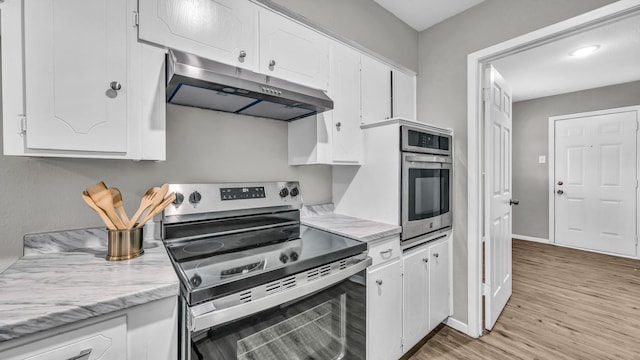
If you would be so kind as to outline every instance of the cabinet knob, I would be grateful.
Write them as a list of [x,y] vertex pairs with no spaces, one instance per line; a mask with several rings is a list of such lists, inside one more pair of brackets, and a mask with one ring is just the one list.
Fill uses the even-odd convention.
[[341,122],[337,122],[335,125],[337,130],[340,131],[341,127]]
[[384,283],[383,282],[381,279],[377,279],[379,280],[376,280],[376,284],[379,286],[380,286]]
[[240,59],[244,59],[247,55],[247,54],[243,49],[241,52],[240,50],[239,57]]
[[68,358],[67,360],[88,360],[90,355],[92,351],[91,347],[90,349],[86,349],[81,351],[78,355]]
[[427,258],[423,258],[422,261],[426,263],[428,263],[429,259]]
[[565,192],[564,191],[560,189],[555,192],[559,195],[561,195]]
[[110,84],[110,88],[113,90],[117,91],[121,90],[122,86],[119,82],[115,81],[112,81]]
[[439,253],[435,253],[432,255],[436,258],[440,257],[439,256]]
[[276,64],[276,61],[274,60],[270,60],[269,65],[269,66],[272,71],[275,66]]

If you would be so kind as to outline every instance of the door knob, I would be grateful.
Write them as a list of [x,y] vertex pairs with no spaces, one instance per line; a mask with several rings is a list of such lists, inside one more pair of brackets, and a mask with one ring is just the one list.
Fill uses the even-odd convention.
[[510,199],[509,202],[510,205],[519,205],[519,200],[515,199]]
[[110,88],[113,90],[117,91],[121,90],[122,87],[120,83],[116,81],[112,81],[110,84]]
[[561,180],[560,180],[556,183],[560,186],[562,186],[563,185],[563,181]]
[[559,195],[561,195],[565,192],[564,191],[560,189],[555,192]]

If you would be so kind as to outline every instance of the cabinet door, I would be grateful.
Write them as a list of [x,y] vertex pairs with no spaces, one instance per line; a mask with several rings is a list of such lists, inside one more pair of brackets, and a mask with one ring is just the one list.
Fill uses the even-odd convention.
[[24,1],[25,89],[26,93],[27,147],[37,149],[77,150],[112,152],[127,152],[127,74],[126,70],[127,58],[127,30],[129,15],[125,0],[60,0]]
[[260,38],[259,42],[260,56],[259,70],[261,73],[319,89],[327,89],[329,74],[329,39],[322,35],[300,24],[285,18],[266,9],[260,9]]
[[402,72],[395,70],[392,71],[393,76],[392,83],[392,102],[393,106],[392,111],[392,117],[399,117],[412,120],[416,120],[416,77],[407,75]]
[[375,123],[387,119],[391,117],[391,69],[386,65],[368,56],[363,55],[361,60],[362,68],[361,80],[362,120],[363,123]]
[[403,323],[404,351],[408,350],[420,341],[429,331],[428,325],[429,321],[429,255],[428,246],[423,247],[403,255]]
[[450,266],[449,240],[434,245],[430,247],[429,262],[430,266],[429,273],[429,283],[430,287],[429,292],[430,297],[429,302],[429,331],[433,329],[450,315],[450,303],[449,299],[450,295],[450,274],[449,270]]
[[400,358],[402,350],[401,345],[402,323],[402,307],[401,268],[400,260],[395,260],[367,273],[367,360],[387,360]]
[[328,95],[334,102],[334,108],[331,112],[332,118],[332,145],[333,163],[360,163],[362,154],[362,138],[360,126],[360,54],[354,50],[334,42],[331,47],[330,88]]
[[258,59],[257,42],[257,6],[249,1],[225,0],[139,0],[139,38],[157,44],[232,65],[252,70],[257,70]]

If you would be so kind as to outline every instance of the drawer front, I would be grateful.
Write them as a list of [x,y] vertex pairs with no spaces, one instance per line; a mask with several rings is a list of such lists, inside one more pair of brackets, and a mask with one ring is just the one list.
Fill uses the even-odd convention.
[[117,318],[90,325],[29,343],[19,347],[0,353],[0,358],[8,360],[64,360],[68,359],[79,360],[122,360],[127,358],[126,346],[127,328],[125,315]]
[[378,265],[390,260],[395,259],[400,257],[401,253],[400,245],[400,241],[399,237],[396,237],[386,240],[379,241],[369,245],[368,255],[373,259],[372,267]]

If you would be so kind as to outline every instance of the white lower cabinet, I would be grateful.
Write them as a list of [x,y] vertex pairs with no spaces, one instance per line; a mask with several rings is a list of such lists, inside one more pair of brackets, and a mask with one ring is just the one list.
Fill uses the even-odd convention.
[[82,360],[175,360],[178,354],[177,321],[177,297],[170,297],[109,314],[56,328],[0,344],[0,360],[63,360],[67,359]]
[[367,278],[367,360],[380,360],[399,359],[402,354],[401,334],[402,330],[402,296],[401,265],[400,260],[396,259],[374,267],[368,271]]
[[451,315],[450,296],[451,263],[450,252],[450,235],[446,238],[432,243],[428,243],[405,252],[402,257],[403,277],[402,285],[403,299],[403,353],[407,352],[439,324]]

